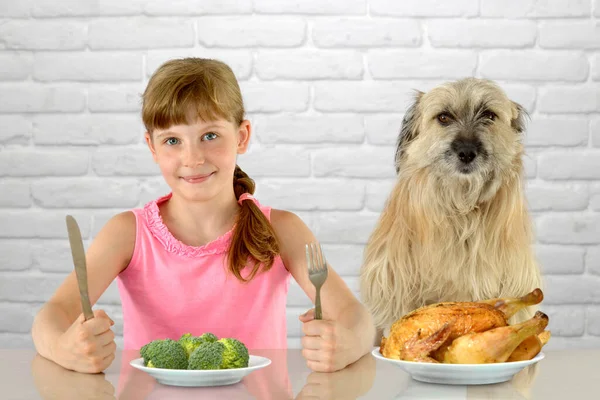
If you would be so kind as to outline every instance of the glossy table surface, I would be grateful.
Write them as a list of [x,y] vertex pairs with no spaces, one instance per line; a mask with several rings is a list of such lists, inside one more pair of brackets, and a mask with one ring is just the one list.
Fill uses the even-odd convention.
[[221,399],[225,400],[254,399],[415,399],[600,399],[600,349],[547,351],[545,359],[515,376],[512,381],[499,384],[476,386],[462,386],[426,384],[414,380],[397,366],[376,359],[369,353],[355,363],[336,373],[316,373],[309,371],[299,349],[255,351],[251,353],[271,358],[272,364],[262,370],[254,371],[237,384],[227,386],[203,388],[188,388],[167,386],[159,384],[147,374],[131,367],[129,361],[139,356],[137,352],[119,351],[116,359],[103,374],[83,374],[66,370],[36,354],[33,350],[0,349],[0,399],[28,399]]

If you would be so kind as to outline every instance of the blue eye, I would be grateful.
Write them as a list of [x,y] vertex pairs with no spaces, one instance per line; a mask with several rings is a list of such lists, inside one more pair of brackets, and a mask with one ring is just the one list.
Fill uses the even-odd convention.
[[171,146],[179,143],[179,140],[176,138],[170,137],[172,138],[168,138],[165,142],[166,144]]
[[217,138],[217,134],[211,132],[204,135],[204,140],[211,141]]

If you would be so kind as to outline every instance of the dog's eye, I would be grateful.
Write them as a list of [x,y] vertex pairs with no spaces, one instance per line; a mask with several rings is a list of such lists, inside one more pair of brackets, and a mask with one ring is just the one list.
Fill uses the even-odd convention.
[[450,121],[450,117],[449,115],[445,113],[442,113],[437,116],[437,120],[442,124],[445,125],[449,123]]
[[489,119],[493,121],[497,118],[497,116],[494,112],[490,111],[486,111],[483,113],[483,117],[486,119]]

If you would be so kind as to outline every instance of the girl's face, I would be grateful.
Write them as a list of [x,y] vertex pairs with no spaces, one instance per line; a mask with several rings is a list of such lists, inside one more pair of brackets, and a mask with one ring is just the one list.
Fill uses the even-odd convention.
[[224,119],[206,122],[199,119],[196,123],[189,125],[185,124],[172,126],[167,129],[157,129],[150,133],[146,133],[145,137],[154,159],[159,166],[164,177],[173,192],[189,200],[208,200],[220,194],[226,195],[233,192],[233,176],[238,154],[246,153],[251,133],[250,122],[244,120],[239,127]]

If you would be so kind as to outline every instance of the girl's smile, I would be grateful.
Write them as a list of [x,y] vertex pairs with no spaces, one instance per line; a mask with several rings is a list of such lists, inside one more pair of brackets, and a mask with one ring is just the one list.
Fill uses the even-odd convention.
[[183,176],[179,178],[183,179],[186,182],[192,184],[196,184],[201,183],[206,181],[216,173],[214,172],[207,174],[195,175]]

